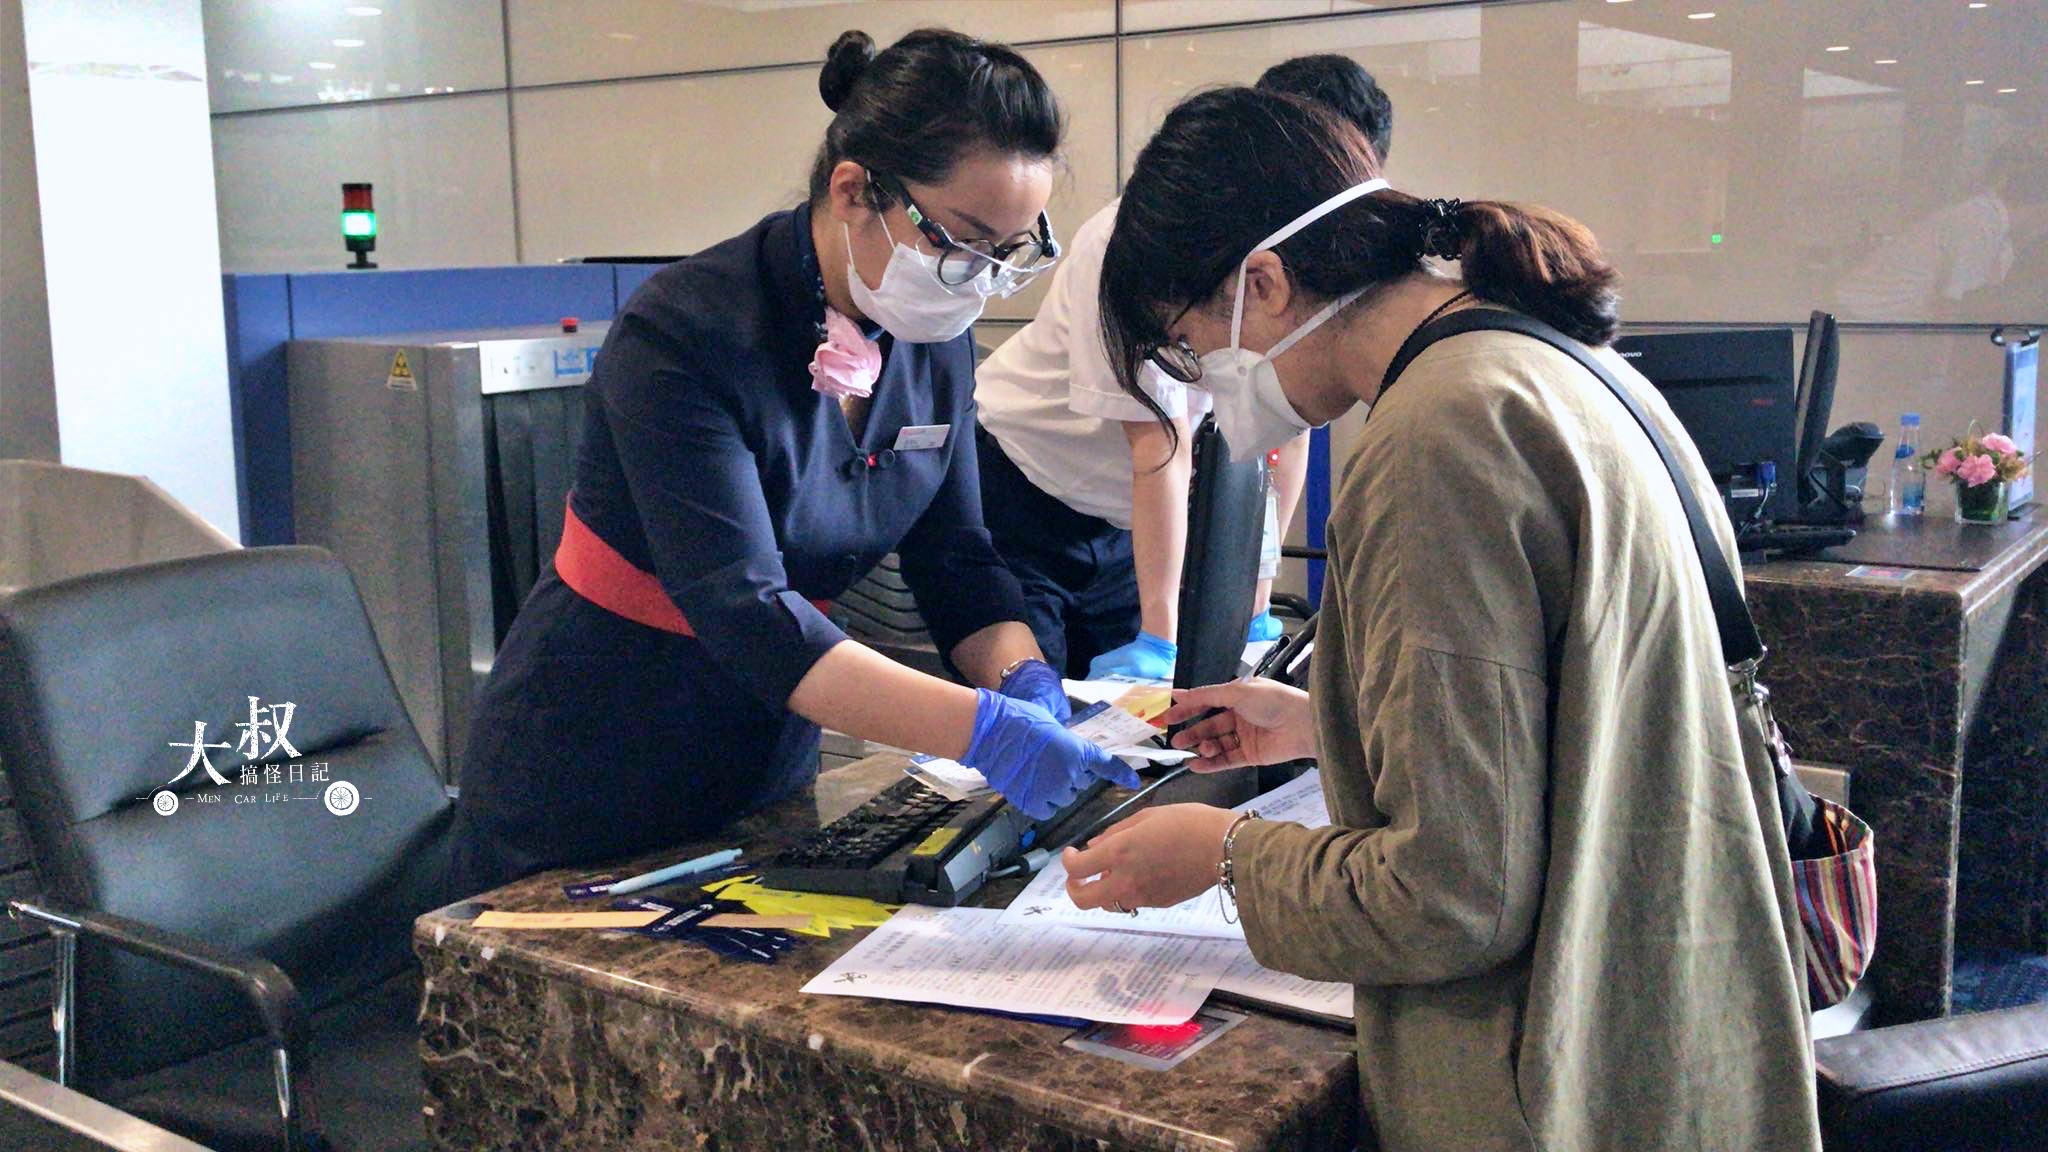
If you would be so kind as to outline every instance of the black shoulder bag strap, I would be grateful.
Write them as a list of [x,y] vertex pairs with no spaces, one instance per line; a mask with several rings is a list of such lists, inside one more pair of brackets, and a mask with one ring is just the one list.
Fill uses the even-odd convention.
[[1762,710],[1765,742],[1771,749],[1787,843],[1794,860],[1828,854],[1815,843],[1824,834],[1816,820],[1815,802],[1796,774],[1768,706],[1768,690],[1756,682],[1756,672],[1766,651],[1754,626],[1739,583],[1691,485],[1686,480],[1674,452],[1634,396],[1586,346],[1542,322],[1518,313],[1492,308],[1477,308],[1454,312],[1424,324],[1408,337],[1386,370],[1382,387],[1390,386],[1421,352],[1437,341],[1466,332],[1486,330],[1519,333],[1546,344],[1571,357],[1601,381],[1630,414],[1650,440],[1676,488],[1705,577],[1726,662]]

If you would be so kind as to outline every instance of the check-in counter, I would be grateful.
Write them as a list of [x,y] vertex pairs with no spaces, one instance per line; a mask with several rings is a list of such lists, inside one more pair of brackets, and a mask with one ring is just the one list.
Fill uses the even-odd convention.
[[[1258,1012],[1169,1071],[1157,1072],[1061,1047],[1072,1027],[914,1004],[801,994],[802,986],[865,935],[861,929],[807,941],[771,967],[727,959],[690,944],[611,933],[574,931],[521,932],[481,928],[442,909],[417,921],[414,941],[428,981],[421,1022],[429,1130],[438,1148],[663,1150],[717,1148],[1349,1150],[1355,1146],[1360,1112],[1352,1034]],[[824,780],[825,790],[864,780],[858,796],[804,795],[746,819],[712,845],[679,847],[642,862],[651,866],[714,847],[745,845],[749,859],[762,859],[901,775],[902,758],[877,756]],[[588,872],[554,872],[529,878],[480,897],[500,910],[566,910],[563,883],[590,877]],[[978,902],[1000,907],[1018,891],[1014,881],[992,886]]]
[[2048,518],[2037,512],[2000,526],[1963,525],[1941,517],[1872,518],[1853,542],[1815,559],[1755,566],[1746,572],[1747,599],[1770,655],[1763,673],[1797,758],[1849,769],[1852,807],[1871,824],[1876,838],[1879,887],[1879,940],[1873,967],[1880,1017],[1890,1024],[1947,1014],[1957,946],[2048,951],[2048,573]]

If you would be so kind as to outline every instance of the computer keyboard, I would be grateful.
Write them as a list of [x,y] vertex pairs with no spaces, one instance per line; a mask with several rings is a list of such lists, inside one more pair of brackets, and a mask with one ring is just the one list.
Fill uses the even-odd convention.
[[862,805],[776,857],[778,866],[869,869],[915,838],[921,838],[970,805],[973,801],[954,801],[926,787],[907,776]]
[[978,890],[991,870],[1004,866],[1108,785],[1101,780],[1048,821],[1034,822],[993,795],[955,802],[907,776],[859,807],[772,858],[761,871],[761,883],[769,887],[863,897],[885,902],[954,906]]
[[1856,536],[1855,530],[1844,526],[1788,523],[1772,523],[1742,528],[1737,535],[1738,549],[1744,554],[1800,555],[1847,543]]

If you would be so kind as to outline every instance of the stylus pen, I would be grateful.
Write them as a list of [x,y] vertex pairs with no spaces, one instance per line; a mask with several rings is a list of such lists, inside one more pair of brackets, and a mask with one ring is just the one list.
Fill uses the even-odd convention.
[[606,890],[608,895],[619,895],[635,892],[724,866],[738,859],[743,854],[741,849],[733,848],[715,852],[616,882]]
[[[1116,820],[1123,814],[1146,799],[1159,788],[1189,772],[1190,768],[1185,764],[1174,768],[1134,794],[1077,833],[1052,846],[1030,850],[1024,858],[1034,873],[1045,862],[1065,848],[1081,843]],[[1044,858],[1032,864],[1033,858],[1042,853]]]

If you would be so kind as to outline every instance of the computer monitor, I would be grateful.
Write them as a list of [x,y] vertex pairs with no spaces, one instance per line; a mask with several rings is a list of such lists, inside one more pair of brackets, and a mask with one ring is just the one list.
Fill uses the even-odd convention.
[[1204,419],[1194,436],[1188,527],[1178,606],[1174,687],[1183,689],[1231,681],[1238,673],[1255,595],[1264,524],[1266,472],[1264,457],[1235,461],[1212,416]]
[[[2038,387],[2039,338],[2035,337],[2021,341],[2008,340],[2005,345],[2004,401],[2003,408],[2005,433],[2030,462],[2035,456],[2035,416]],[[2011,483],[2007,489],[2010,508],[2016,509],[2031,501],[2035,477],[2030,473]]]
[[[1733,515],[1739,518],[1761,515],[1776,521],[1798,520],[1799,487],[1791,474],[1797,463],[1793,338],[1789,328],[1759,330],[1728,330],[1629,336],[1614,341],[1614,349],[1657,387],[1696,445]],[[1768,496],[1759,476],[1767,462],[1777,474],[1777,483]]]
[[1823,484],[1819,476],[1821,447],[1827,435],[1833,400],[1839,360],[1839,346],[1836,320],[1831,314],[1816,310],[1811,313],[1796,391],[1796,405],[1798,434],[1796,476],[1799,507],[1802,513],[1828,503]]

